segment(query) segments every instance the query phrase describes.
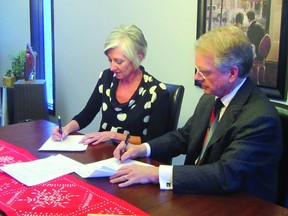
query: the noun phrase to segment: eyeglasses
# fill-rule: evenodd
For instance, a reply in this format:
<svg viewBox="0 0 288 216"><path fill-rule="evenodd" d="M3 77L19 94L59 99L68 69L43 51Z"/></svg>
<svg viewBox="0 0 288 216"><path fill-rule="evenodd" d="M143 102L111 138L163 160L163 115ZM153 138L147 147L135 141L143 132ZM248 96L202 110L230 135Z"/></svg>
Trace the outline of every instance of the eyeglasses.
<svg viewBox="0 0 288 216"><path fill-rule="evenodd" d="M205 81L206 77L203 72L202 72L196 67L195 66L196 72L197 74L198 72Z"/></svg>

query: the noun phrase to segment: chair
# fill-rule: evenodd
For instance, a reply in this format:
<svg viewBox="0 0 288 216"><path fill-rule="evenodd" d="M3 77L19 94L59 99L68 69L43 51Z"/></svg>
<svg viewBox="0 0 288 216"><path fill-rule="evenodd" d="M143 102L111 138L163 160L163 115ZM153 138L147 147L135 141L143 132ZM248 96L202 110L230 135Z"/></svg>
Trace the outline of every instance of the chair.
<svg viewBox="0 0 288 216"><path fill-rule="evenodd" d="M11 124L14 124L14 88L12 87L1 87L0 90L0 101L1 99L0 105L1 103L0 112L1 120L0 125L3 126Z"/></svg>
<svg viewBox="0 0 288 216"><path fill-rule="evenodd" d="M168 91L170 94L169 99L170 103L169 108L169 121L166 128L166 132L173 131L177 130L178 124L182 102L184 94L184 86L180 85L170 84L165 83L166 86ZM162 158L158 157L157 160L163 163L168 164L172 164L172 158L167 158L164 154Z"/></svg>
<svg viewBox="0 0 288 216"><path fill-rule="evenodd" d="M184 94L184 86L180 85L170 84L165 83L166 87L170 94L169 98L170 102L169 113L169 119L170 119L166 129L166 132L173 131L177 129L182 103L183 98Z"/></svg>
<svg viewBox="0 0 288 216"><path fill-rule="evenodd" d="M283 141L283 149L281 158L279 163L278 174L278 193L277 204L282 206L288 208L288 132L288 109L285 105L276 103L274 103L275 106L279 114L281 121L282 125Z"/></svg>
<svg viewBox="0 0 288 216"><path fill-rule="evenodd" d="M266 59L270 51L271 47L271 39L269 35L270 34L265 34L263 38L261 39L258 50L258 55L256 59L254 61L253 65L256 69L257 77L257 82L258 86L260 84L259 77L260 70L262 67L263 71L263 82L265 82L266 64Z"/></svg>

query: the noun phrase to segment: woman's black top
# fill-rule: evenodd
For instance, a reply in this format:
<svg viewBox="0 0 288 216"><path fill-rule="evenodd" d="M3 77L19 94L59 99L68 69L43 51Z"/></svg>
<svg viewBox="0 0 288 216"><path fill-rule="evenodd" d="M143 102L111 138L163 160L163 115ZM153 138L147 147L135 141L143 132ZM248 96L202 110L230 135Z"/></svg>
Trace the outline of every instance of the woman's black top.
<svg viewBox="0 0 288 216"><path fill-rule="evenodd" d="M92 121L102 107L102 118L99 131L112 131L120 133L129 133L133 136L140 136L142 142L148 141L165 133L168 120L169 108L169 93L166 89L166 85L160 82L144 70L144 67L140 66L143 73L142 80L138 88L128 102L124 103L119 103L116 98L116 91L119 80L115 77L113 72L108 69L101 72L98 82L89 100L83 110L72 119L77 121L81 129L82 129L92 122Z"/></svg>

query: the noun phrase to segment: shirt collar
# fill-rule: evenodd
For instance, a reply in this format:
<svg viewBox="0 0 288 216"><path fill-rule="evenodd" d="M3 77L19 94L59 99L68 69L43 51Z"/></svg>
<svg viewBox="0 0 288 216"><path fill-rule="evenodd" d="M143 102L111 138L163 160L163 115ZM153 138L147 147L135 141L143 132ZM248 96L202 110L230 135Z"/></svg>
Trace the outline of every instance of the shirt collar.
<svg viewBox="0 0 288 216"><path fill-rule="evenodd" d="M245 79L235 88L234 89L233 91L221 98L221 101L225 107L227 107L234 97L238 91L244 83L245 82L247 78L243 78Z"/></svg>

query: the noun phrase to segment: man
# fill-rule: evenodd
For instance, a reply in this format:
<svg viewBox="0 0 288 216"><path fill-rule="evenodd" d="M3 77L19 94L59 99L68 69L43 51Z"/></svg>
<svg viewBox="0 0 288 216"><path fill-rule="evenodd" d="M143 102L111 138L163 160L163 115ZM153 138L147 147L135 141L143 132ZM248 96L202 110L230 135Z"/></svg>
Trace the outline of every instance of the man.
<svg viewBox="0 0 288 216"><path fill-rule="evenodd" d="M120 188L139 183L160 183L160 189L170 189L176 192L198 194L226 194L234 192L246 193L275 203L277 192L277 168L282 147L280 119L276 110L265 95L251 80L248 76L253 60L251 43L244 33L234 26L229 27L220 27L201 36L196 43L196 61L197 72L194 78L201 83L205 93L200 99L193 115L183 127L138 146L129 144L124 155L119 154L123 148L123 143L119 144L114 153L114 157L122 161L127 159L147 156L153 158L172 157L182 154L186 154L185 164L181 166L172 166L162 165L158 167L138 166L134 165L121 167L117 173L110 178L110 183L119 183ZM220 111L218 123L209 141L203 146L210 120L211 113L215 98L220 98L224 106ZM212 124L208 135L212 133Z"/></svg>
<svg viewBox="0 0 288 216"><path fill-rule="evenodd" d="M249 23L249 25L247 31L247 35L252 44L256 46L255 47L257 58L262 58L258 56L259 49L259 45L261 41L264 36L264 31L260 24L255 20L255 13L252 11L248 11L247 14L246 13Z"/></svg>

